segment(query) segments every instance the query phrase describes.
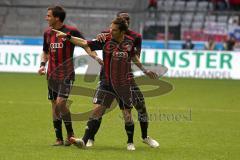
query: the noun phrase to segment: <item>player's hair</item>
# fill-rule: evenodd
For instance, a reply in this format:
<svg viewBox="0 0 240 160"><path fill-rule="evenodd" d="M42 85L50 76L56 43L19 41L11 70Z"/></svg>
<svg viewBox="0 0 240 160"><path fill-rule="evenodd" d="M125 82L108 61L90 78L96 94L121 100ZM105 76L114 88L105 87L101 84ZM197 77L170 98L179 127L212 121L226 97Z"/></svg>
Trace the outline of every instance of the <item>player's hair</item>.
<svg viewBox="0 0 240 160"><path fill-rule="evenodd" d="M122 17L123 18L127 21L128 25L130 24L130 20L129 13L125 11L119 11L116 16L118 17Z"/></svg>
<svg viewBox="0 0 240 160"><path fill-rule="evenodd" d="M64 7L58 6L52 6L47 9L50 10L51 10L54 17L58 17L59 18L61 22L63 22L66 16L66 13L64 9L62 8Z"/></svg>
<svg viewBox="0 0 240 160"><path fill-rule="evenodd" d="M127 31L128 29L128 25L125 19L124 19L120 17L116 17L112 22L114 24L118 25L118 27L120 31Z"/></svg>
<svg viewBox="0 0 240 160"><path fill-rule="evenodd" d="M120 17L120 16L122 13L129 14L127 11L120 11L118 12L117 12L116 16L119 17Z"/></svg>

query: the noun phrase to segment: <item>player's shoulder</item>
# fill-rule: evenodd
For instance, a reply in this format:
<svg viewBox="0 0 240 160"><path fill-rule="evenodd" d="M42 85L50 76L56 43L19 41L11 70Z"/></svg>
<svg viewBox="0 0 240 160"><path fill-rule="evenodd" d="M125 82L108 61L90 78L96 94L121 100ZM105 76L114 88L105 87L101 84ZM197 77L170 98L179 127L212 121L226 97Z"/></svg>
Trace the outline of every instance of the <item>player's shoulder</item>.
<svg viewBox="0 0 240 160"><path fill-rule="evenodd" d="M50 27L48 27L44 29L44 34L50 34L51 33L51 29L53 28Z"/></svg>
<svg viewBox="0 0 240 160"><path fill-rule="evenodd" d="M131 36L135 39L136 38L142 38L142 35L139 33L129 29L127 32L128 37L129 36Z"/></svg>
<svg viewBox="0 0 240 160"><path fill-rule="evenodd" d="M69 31L79 31L76 27L68 25L64 25L65 28Z"/></svg>
<svg viewBox="0 0 240 160"><path fill-rule="evenodd" d="M135 38L132 36L126 34L125 37L128 41L129 41L129 40L134 42Z"/></svg>

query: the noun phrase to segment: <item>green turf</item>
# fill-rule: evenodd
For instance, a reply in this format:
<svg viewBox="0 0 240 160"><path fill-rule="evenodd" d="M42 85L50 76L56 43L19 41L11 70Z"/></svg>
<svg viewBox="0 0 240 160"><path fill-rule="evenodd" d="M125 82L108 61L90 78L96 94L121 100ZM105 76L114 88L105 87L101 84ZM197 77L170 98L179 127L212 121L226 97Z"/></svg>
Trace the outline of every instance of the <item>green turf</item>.
<svg viewBox="0 0 240 160"><path fill-rule="evenodd" d="M141 142L140 137L140 128L136 121L135 139L136 152L130 152L126 150L126 138L120 111L117 108L105 116L96 141L94 148L85 150L78 149L73 146L69 147L52 147L51 145L54 141L54 134L51 119L51 110L50 105L47 99L47 88L45 78L37 75L31 74L0 73L0 103L1 107L0 126L1 135L0 142L0 160L11 160L15 159L22 160L54 159L58 160L63 159L77 160L94 159L108 160L119 159L124 160L136 159L181 160L239 160L240 158L240 99L240 81L232 80L210 80L188 79L164 79L174 85L174 90L167 94L159 97L147 98L146 101L151 122L150 123L149 134L160 142L161 147L157 149L150 148ZM70 98L73 102L71 107L73 112L83 112L92 109L91 98L80 96L71 96ZM82 136L86 122L74 122L74 128L77 136ZM81 77L77 77L76 84L84 86L89 85L81 81ZM93 89L96 83L90 85ZM133 113L136 118L136 112Z"/></svg>

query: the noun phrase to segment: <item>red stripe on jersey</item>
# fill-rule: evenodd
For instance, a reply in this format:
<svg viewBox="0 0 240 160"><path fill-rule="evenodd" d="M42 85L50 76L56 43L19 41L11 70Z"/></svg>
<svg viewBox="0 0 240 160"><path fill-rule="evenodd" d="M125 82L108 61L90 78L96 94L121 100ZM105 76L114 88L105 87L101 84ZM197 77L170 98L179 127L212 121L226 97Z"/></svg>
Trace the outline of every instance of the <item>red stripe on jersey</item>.
<svg viewBox="0 0 240 160"><path fill-rule="evenodd" d="M73 76L74 69L73 62L73 55L71 55L73 52L72 45L68 40L66 43L66 61L67 61L66 65L66 69L68 74L67 77L68 77L70 76L69 80L70 79L74 78L75 77L70 77Z"/></svg>
<svg viewBox="0 0 240 160"><path fill-rule="evenodd" d="M105 76L107 81L109 81L110 65L110 61L111 59L110 54L105 54L104 64L105 68L104 66L105 70Z"/></svg>
<svg viewBox="0 0 240 160"><path fill-rule="evenodd" d="M58 61L58 65L57 63L58 69L58 70L62 70L63 66L62 66L64 62L63 59L63 48L63 46L64 48L63 43L61 38L56 38L56 42L63 45L61 45L62 47L62 48L57 48L57 52L58 56L57 55ZM62 77L62 72L60 73L61 75L60 76Z"/></svg>
<svg viewBox="0 0 240 160"><path fill-rule="evenodd" d="M50 78L54 78L53 71L54 73L54 68L56 68L55 59L54 61L55 57L55 56L53 52L51 52L55 49L53 49L51 43L54 42L55 42L55 36L52 36L52 32L49 33L50 39L50 43L49 41L50 46L49 53L49 63L48 61L50 68L48 70L48 77Z"/></svg>

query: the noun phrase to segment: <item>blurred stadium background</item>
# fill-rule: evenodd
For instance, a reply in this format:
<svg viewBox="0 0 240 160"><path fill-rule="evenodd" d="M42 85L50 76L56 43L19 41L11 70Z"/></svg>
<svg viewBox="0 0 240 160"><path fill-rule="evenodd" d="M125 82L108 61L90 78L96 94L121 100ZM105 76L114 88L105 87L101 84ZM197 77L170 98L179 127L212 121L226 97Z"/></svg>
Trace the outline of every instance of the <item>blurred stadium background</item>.
<svg viewBox="0 0 240 160"><path fill-rule="evenodd" d="M149 0L24 0L0 0L0 102L1 106L0 127L1 134L0 141L0 155L2 160L17 159L136 159L223 160L238 160L240 156L239 152L240 146L239 114L240 66L240 0ZM42 51L42 34L47 25L44 18L49 5L61 5L67 10L66 24L76 26L84 35L88 39L95 38L98 33L107 28L118 11L129 11L131 18L131 29L141 33L143 37L141 61L144 63L148 62L165 65L169 70L163 80L169 82L174 86L174 90L166 95L155 97L147 97L148 111L156 118L150 123L149 134L160 142L160 149L150 149L140 141L140 131L137 122L135 135L136 153L130 153L125 150L125 136L119 110L115 110L106 115L96 141L96 145L93 149L85 150L79 150L73 147L67 148L54 148L49 145L55 140L51 124L50 105L47 100L47 89L45 77L41 77L36 74L40 64L40 55ZM74 101L72 110L78 112L88 111L91 107L91 97L73 96L69 98ZM86 70L84 59L78 62L80 66L77 70L78 75L76 85L95 88L97 81L90 83L85 82L82 75ZM77 136L83 135L85 122L74 122L75 131ZM182 47L184 43L190 43L185 39L190 39L194 47L186 50ZM75 48L76 55L83 55L81 48ZM155 86L140 86L144 90L150 90ZM213 47L208 47L209 40L213 40Z"/></svg>
<svg viewBox="0 0 240 160"><path fill-rule="evenodd" d="M235 29L239 24L239 0L152 0L156 2L156 6L149 7L149 0L112 0L82 0L78 1L74 0L63 1L57 0L53 1L44 0L40 1L36 0L1 0L0 5L0 20L1 24L0 29L0 35L4 36L8 35L13 36L19 35L26 36L41 36L47 25L44 19L46 12L46 8L51 4L61 4L67 9L67 16L66 23L78 27L88 38L92 38L103 29L107 27L109 23L115 15L117 11L124 10L128 11L132 15L131 28L143 34L144 39L163 40L184 40L187 35L191 35L193 41L207 41L210 35L217 42L223 43L227 38L230 32L238 40L240 39L239 34L239 29Z"/></svg>

